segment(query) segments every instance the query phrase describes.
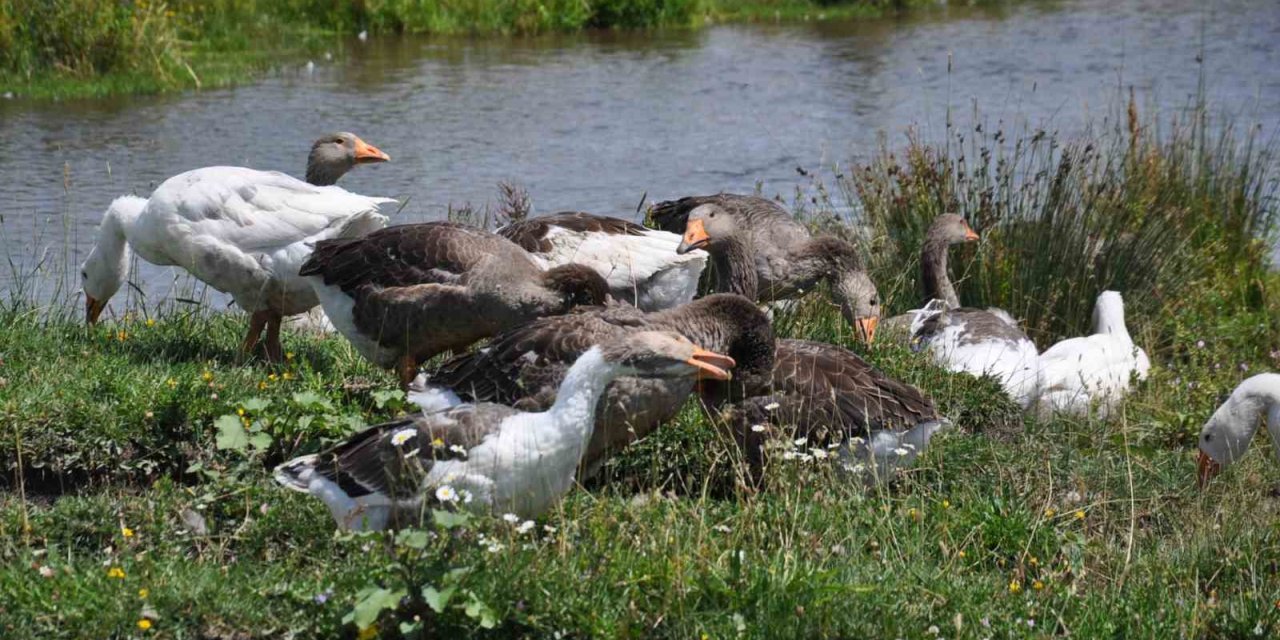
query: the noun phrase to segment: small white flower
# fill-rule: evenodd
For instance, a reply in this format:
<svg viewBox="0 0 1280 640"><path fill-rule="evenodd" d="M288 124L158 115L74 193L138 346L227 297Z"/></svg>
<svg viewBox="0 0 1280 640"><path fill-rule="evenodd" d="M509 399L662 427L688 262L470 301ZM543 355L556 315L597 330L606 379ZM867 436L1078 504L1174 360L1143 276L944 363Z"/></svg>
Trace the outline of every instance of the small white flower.
<svg viewBox="0 0 1280 640"><path fill-rule="evenodd" d="M899 447L894 449L894 453L899 456L904 456L908 455L909 451L907 449Z"/></svg>
<svg viewBox="0 0 1280 640"><path fill-rule="evenodd" d="M459 494L463 503L467 504L471 503L473 499L473 495L470 491L464 490L459 490Z"/></svg>
<svg viewBox="0 0 1280 640"><path fill-rule="evenodd" d="M905 443L904 442L903 447L910 450L914 450L916 448L914 444L909 443Z"/></svg>
<svg viewBox="0 0 1280 640"><path fill-rule="evenodd" d="M799 447L804 446L807 442L807 438L803 437L802 438L798 438L793 441L794 446Z"/></svg>
<svg viewBox="0 0 1280 640"><path fill-rule="evenodd" d="M492 553L496 553L500 552L505 549L505 545L501 543L496 541L492 541L487 545L487 550Z"/></svg>
<svg viewBox="0 0 1280 640"><path fill-rule="evenodd" d="M764 409L768 411L772 411L776 410L780 408L780 404L776 402L773 402L765 406Z"/></svg>
<svg viewBox="0 0 1280 640"><path fill-rule="evenodd" d="M507 513L502 516L502 518L504 521L511 524L517 524L520 520L519 516L513 513Z"/></svg>
<svg viewBox="0 0 1280 640"><path fill-rule="evenodd" d="M403 445L418 434L415 428L405 428L395 433L391 438L391 442L393 445L398 447Z"/></svg>
<svg viewBox="0 0 1280 640"><path fill-rule="evenodd" d="M436 490L435 495L438 501L443 502L453 502L458 500L458 495L454 488L448 485L441 485Z"/></svg>
<svg viewBox="0 0 1280 640"><path fill-rule="evenodd" d="M826 450L818 449L811 450L811 454L814 459L823 460L828 458L830 454Z"/></svg>
<svg viewBox="0 0 1280 640"><path fill-rule="evenodd" d="M827 445L827 449L834 450L840 448L841 444L839 441L833 441Z"/></svg>
<svg viewBox="0 0 1280 640"><path fill-rule="evenodd" d="M51 568L46 565L41 565L38 570L40 575L45 578L51 578L54 576L54 572Z"/></svg>
<svg viewBox="0 0 1280 640"><path fill-rule="evenodd" d="M935 625L931 625L926 631L927 634L932 635L939 635L940 631L939 627Z"/></svg>
<svg viewBox="0 0 1280 640"><path fill-rule="evenodd" d="M851 443L855 445L860 445L865 443L865 439L861 437L855 436L850 439Z"/></svg>
<svg viewBox="0 0 1280 640"><path fill-rule="evenodd" d="M716 531L727 534L732 532L732 529L726 525L721 524L716 526L712 528Z"/></svg>
<svg viewBox="0 0 1280 640"><path fill-rule="evenodd" d="M798 454L793 451L785 451L782 456L784 460L792 460L796 459Z"/></svg>
<svg viewBox="0 0 1280 640"><path fill-rule="evenodd" d="M1029 628L1034 628L1036 624L1034 619L1029 619L1026 621Z"/></svg>
<svg viewBox="0 0 1280 640"><path fill-rule="evenodd" d="M544 531L548 533L555 533L557 530L557 528L553 526L548 524L543 526Z"/></svg>
<svg viewBox="0 0 1280 640"><path fill-rule="evenodd" d="M450 451L463 456L467 456L467 450L463 447L459 445L450 445L449 448Z"/></svg>
<svg viewBox="0 0 1280 640"><path fill-rule="evenodd" d="M756 433L760 433L766 431L766 426L763 424L758 424L751 426L751 431Z"/></svg>
<svg viewBox="0 0 1280 640"><path fill-rule="evenodd" d="M524 534L528 533L534 529L535 525L534 521L530 520L526 520L516 527L516 532L519 534Z"/></svg>

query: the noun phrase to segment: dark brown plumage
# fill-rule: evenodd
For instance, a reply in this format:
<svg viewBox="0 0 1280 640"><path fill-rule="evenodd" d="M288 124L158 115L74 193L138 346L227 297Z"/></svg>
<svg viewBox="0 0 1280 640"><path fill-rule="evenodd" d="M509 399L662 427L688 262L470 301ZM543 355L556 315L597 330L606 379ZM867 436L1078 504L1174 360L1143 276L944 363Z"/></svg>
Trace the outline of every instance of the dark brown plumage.
<svg viewBox="0 0 1280 640"><path fill-rule="evenodd" d="M547 315L562 313L579 304L601 304L608 298L608 284L590 268L569 264L543 272L523 249L508 240L487 231L453 223L437 222L390 227L360 238L318 243L310 259L302 266L301 275L310 276L329 317L365 356L384 367L398 365L405 384L418 364L439 353L460 348L508 328Z"/></svg>

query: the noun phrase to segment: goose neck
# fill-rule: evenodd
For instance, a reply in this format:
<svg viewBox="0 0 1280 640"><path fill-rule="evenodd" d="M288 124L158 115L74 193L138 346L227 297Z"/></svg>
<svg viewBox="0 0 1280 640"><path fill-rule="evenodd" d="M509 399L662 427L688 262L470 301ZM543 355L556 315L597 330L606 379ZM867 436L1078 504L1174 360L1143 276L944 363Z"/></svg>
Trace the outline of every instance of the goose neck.
<svg viewBox="0 0 1280 640"><path fill-rule="evenodd" d="M730 238L723 241L717 251L713 253L716 281L715 291L738 294L754 301L758 296L758 279L752 254L745 242L738 238Z"/></svg>
<svg viewBox="0 0 1280 640"><path fill-rule="evenodd" d="M948 255L949 244L944 240L927 236L922 252L922 278L926 300L937 299L944 301L948 307L954 309L960 306L957 295L948 274Z"/></svg>
<svg viewBox="0 0 1280 640"><path fill-rule="evenodd" d="M595 346L578 358L568 371L558 391L556 401L548 411L558 429L578 429L584 443L590 435L594 425L594 416L596 404L605 389L620 372L617 366L605 360L599 346Z"/></svg>

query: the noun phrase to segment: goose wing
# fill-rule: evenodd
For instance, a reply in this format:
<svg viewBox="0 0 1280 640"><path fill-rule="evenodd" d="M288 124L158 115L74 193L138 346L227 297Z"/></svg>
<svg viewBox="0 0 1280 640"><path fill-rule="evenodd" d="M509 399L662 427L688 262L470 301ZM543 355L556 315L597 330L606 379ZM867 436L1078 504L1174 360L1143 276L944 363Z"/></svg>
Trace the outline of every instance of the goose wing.
<svg viewBox="0 0 1280 640"><path fill-rule="evenodd" d="M422 490L424 480L437 462L452 460L466 461L469 452L499 430L503 420L519 412L501 404L466 405L373 426L347 440L315 456L307 456L281 466L277 474L287 478L300 475L290 465L303 465L338 485L350 498L357 498L376 493L398 500L411 499Z"/></svg>
<svg viewBox="0 0 1280 640"><path fill-rule="evenodd" d="M523 400L526 407L545 407L551 403L567 370L578 357L594 345L646 323L645 314L629 305L581 308L563 316L546 317L496 336L485 349L453 358L430 376L431 383L451 389L461 397L473 400L514 404Z"/></svg>

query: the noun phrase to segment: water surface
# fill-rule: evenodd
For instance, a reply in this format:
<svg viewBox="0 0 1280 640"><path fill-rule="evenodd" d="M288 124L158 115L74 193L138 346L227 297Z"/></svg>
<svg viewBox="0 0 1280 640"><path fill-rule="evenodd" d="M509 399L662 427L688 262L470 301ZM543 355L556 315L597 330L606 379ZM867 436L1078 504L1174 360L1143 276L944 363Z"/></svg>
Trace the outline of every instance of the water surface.
<svg viewBox="0 0 1280 640"><path fill-rule="evenodd" d="M325 131L352 130L393 156L392 164L356 168L341 184L358 192L411 198L400 220L439 219L451 205L491 203L500 179L526 186L540 213L572 208L630 216L644 193L653 198L729 190L791 194L800 183L795 167L816 169L871 156L883 135L896 146L910 125L936 140L949 105L964 119L976 105L985 120L1010 126L1043 126L1069 134L1114 105L1118 90L1132 86L1165 112L1186 106L1202 77L1215 107L1272 132L1280 122L1280 6L1272 0L1067 0L994 10L955 8L879 21L714 26L700 31L610 32L527 38L380 38L347 44L341 63L316 59L313 71L298 65L234 89L50 104L0 100L0 250L15 265L0 277L0 291L17 289L13 273L26 273L41 258L46 265L79 264L105 206L119 193L147 194L159 181L180 171L215 164L239 164L301 175L310 142ZM144 266L134 280L153 296L167 294L175 281L172 270Z"/></svg>

